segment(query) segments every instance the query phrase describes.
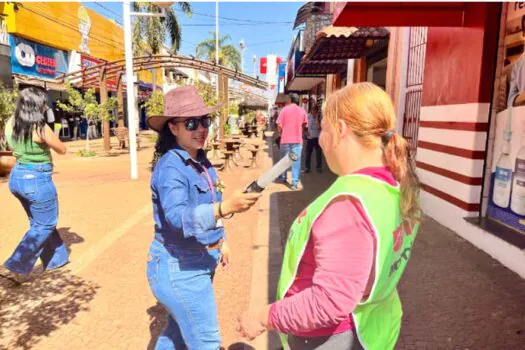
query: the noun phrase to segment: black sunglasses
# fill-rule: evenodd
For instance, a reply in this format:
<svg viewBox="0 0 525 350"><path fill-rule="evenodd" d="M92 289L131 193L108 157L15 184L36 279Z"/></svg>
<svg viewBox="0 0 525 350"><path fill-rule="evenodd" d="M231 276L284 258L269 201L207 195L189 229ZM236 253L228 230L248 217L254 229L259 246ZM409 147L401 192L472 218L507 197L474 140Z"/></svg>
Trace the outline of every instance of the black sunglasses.
<svg viewBox="0 0 525 350"><path fill-rule="evenodd" d="M185 129L188 131L194 131L198 129L199 123L203 128L207 129L210 127L211 123L211 117L207 116L206 117L198 118L195 117L189 118L185 120L180 121L176 119L173 119L169 121L174 124L177 123L184 123Z"/></svg>

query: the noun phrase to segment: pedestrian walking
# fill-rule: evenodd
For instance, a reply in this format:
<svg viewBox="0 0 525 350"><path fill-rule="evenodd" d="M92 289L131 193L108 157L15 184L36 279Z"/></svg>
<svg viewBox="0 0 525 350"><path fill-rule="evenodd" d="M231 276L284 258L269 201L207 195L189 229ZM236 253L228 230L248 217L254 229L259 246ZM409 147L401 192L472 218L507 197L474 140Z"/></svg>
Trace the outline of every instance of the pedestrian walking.
<svg viewBox="0 0 525 350"><path fill-rule="evenodd" d="M222 185L215 170L207 158L203 148L211 121L210 115L219 108L208 108L193 86L187 86L172 90L165 95L164 115L150 117L147 122L149 127L159 133L153 165L151 185L155 227L155 235L149 251L147 267L147 277L153 294L169 313L168 325L159 337L155 349L218 350L221 344L212 281L216 268L221 261L224 267L230 263L230 253L226 242L222 220L249 209L259 198L259 194L244 194L238 190L230 198L222 200Z"/></svg>
<svg viewBox="0 0 525 350"><path fill-rule="evenodd" d="M13 117L6 123L5 132L7 141L16 158L16 163L9 176L9 188L11 192L21 203L28 216L30 227L13 253L7 260L4 265L14 276L18 281L23 280L23 275L28 275L33 269L38 257L42 262L44 270L52 270L63 266L69 262L69 255L65 245L56 228L58 217L58 202L57 191L52 179L53 165L51 149L60 154L66 154L66 147L46 123L47 95L43 89L35 87L29 87L21 91Z"/></svg>
<svg viewBox="0 0 525 350"><path fill-rule="evenodd" d="M307 140L306 152L305 157L305 173L310 173L311 169L311 160L312 154L315 149L316 152L316 168L318 172L322 172L322 151L319 142L320 130L321 132L320 120L317 105L314 104L308 117Z"/></svg>
<svg viewBox="0 0 525 350"><path fill-rule="evenodd" d="M280 332L284 347L293 350L345 350L354 349L387 350L394 349L401 328L402 308L396 287L407 264L419 226L421 213L418 201L419 188L413 165L409 158L409 147L405 139L395 131L396 119L392 102L384 91L372 83L360 83L348 86L332 94L327 100L323 115L320 143L329 167L338 177L331 187L307 207L292 224L284 255L276 302L270 305L248 311L240 316L238 328L244 336L251 339L270 329Z"/></svg>
<svg viewBox="0 0 525 350"><path fill-rule="evenodd" d="M303 145L303 130L308 126L306 113L304 109L298 106L299 98L296 94L287 95L286 104L281 111L277 120L278 129L280 136L280 152L281 158L291 152L295 153L298 157L298 160L294 162L291 168L292 172L292 182L290 188L297 191L300 180L301 164L301 156ZM284 172L279 178L282 183L288 183L286 178L287 172Z"/></svg>

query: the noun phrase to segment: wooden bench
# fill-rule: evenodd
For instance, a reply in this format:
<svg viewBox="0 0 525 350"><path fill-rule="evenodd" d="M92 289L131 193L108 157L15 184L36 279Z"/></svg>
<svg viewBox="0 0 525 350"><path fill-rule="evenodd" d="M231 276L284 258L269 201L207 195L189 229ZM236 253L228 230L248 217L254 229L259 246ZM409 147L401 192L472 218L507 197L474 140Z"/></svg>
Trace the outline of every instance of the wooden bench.
<svg viewBox="0 0 525 350"><path fill-rule="evenodd" d="M121 150L126 148L126 142L129 146L129 131L127 127L115 127L117 128L112 128L113 133L117 139L119 144L119 149ZM140 136L137 132L137 149L140 149Z"/></svg>

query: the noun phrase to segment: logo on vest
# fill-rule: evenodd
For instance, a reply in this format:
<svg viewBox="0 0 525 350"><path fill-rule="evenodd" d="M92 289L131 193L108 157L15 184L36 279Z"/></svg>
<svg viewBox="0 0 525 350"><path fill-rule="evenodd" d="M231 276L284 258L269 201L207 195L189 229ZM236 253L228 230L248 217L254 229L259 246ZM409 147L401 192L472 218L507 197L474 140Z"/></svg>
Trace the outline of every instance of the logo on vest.
<svg viewBox="0 0 525 350"><path fill-rule="evenodd" d="M413 231L413 225L409 221L405 220L401 224L393 233L394 242L393 247L394 252L397 254L404 245L404 237L412 235ZM403 250L400 254L400 257L395 260L390 269L389 276L390 277L396 272L397 272L403 262L407 262L410 256L412 245L410 245Z"/></svg>

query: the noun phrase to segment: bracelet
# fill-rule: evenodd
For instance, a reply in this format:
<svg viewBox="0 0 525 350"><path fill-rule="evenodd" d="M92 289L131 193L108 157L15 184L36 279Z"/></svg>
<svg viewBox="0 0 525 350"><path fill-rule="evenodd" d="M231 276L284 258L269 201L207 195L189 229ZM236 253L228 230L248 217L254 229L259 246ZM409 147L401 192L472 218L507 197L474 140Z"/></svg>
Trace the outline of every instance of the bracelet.
<svg viewBox="0 0 525 350"><path fill-rule="evenodd" d="M233 217L234 215L234 213L231 213L229 217L225 217L222 212L221 208L222 202L219 202L219 209L218 207L219 215L220 217L225 219L229 219Z"/></svg>

